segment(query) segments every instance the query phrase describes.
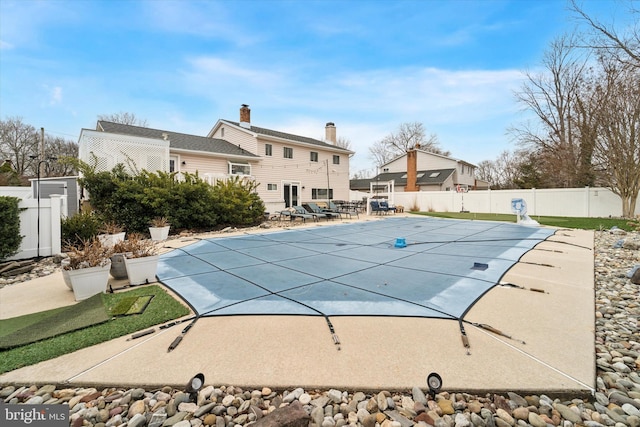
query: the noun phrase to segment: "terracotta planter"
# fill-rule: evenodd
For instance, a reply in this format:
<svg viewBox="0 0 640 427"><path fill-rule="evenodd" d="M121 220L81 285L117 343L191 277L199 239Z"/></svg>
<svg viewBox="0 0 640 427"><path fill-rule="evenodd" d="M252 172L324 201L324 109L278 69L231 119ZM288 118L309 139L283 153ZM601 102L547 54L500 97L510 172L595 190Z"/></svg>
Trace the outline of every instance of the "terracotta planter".
<svg viewBox="0 0 640 427"><path fill-rule="evenodd" d="M167 239L170 230L170 226L166 226L162 227L149 227L150 234L153 241L162 241Z"/></svg>
<svg viewBox="0 0 640 427"><path fill-rule="evenodd" d="M70 282L73 290L76 301L80 301L102 292L106 292L108 284L111 261L109 260L106 266L85 268L74 270L66 270Z"/></svg>
<svg viewBox="0 0 640 427"><path fill-rule="evenodd" d="M132 286L155 282L159 255L136 258L125 258L125 264L129 281Z"/></svg>

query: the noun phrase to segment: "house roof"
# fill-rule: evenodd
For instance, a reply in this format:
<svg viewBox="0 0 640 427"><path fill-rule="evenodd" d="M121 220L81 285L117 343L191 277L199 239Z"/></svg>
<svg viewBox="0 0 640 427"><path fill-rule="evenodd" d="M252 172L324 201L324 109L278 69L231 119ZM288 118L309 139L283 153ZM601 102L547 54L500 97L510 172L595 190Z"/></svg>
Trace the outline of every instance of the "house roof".
<svg viewBox="0 0 640 427"><path fill-rule="evenodd" d="M181 133L172 131L155 129L137 126L129 125L99 120L97 124L97 130L106 132L158 139L164 139L164 135L167 135L171 149L177 149L221 154L229 156L254 157L258 160L258 156L231 143L225 140Z"/></svg>
<svg viewBox="0 0 640 427"><path fill-rule="evenodd" d="M466 165L476 167L476 165L463 160L458 159L448 156L430 151L422 149L416 149L416 151L426 154L458 162L458 163L462 163ZM392 159L381 165L381 167L389 164L403 157L407 156L406 152L397 156Z"/></svg>
<svg viewBox="0 0 640 427"><path fill-rule="evenodd" d="M343 151L346 153L352 153L352 151L323 141L311 138L264 128L251 125L250 128L241 127L239 122L227 120L221 120L221 121L255 133L259 135L284 139L307 144L316 145L320 147Z"/></svg>
<svg viewBox="0 0 640 427"><path fill-rule="evenodd" d="M394 179L396 186L405 186L407 182L406 172L385 172L387 173L382 173L375 177L370 179L358 179L350 181L350 189L353 190L370 189L370 183L385 183ZM417 171L417 186L428 185L436 185L444 183L455 171L455 169L436 169L432 170L423 170Z"/></svg>

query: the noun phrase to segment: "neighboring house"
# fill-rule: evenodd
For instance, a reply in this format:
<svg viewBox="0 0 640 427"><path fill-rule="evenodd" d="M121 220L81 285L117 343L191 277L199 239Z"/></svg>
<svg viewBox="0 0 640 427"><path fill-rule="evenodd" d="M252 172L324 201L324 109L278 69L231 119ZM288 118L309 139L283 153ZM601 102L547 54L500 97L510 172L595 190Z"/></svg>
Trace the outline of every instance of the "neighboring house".
<svg viewBox="0 0 640 427"><path fill-rule="evenodd" d="M474 175L476 166L465 161L419 149L415 149L395 158L381 166L379 174L371 179L359 179L350 181L350 189L356 191L386 191L389 182L393 182L393 187L395 192L412 191L463 191L483 189L488 189L489 185L486 181L477 180Z"/></svg>
<svg viewBox="0 0 640 427"><path fill-rule="evenodd" d="M247 105L241 105L239 122L219 119L206 137L102 121L98 121L96 131L82 129L79 142L79 158L91 164L96 158L99 170L109 170L119 163L141 170L196 173L212 185L218 180L236 176L255 180L259 185L257 190L268 211L274 211L309 201L325 201L329 199L347 199L349 194L349 158L354 152L336 146L336 128L334 123L327 123L325 130L325 141L254 126L250 124L250 110Z"/></svg>

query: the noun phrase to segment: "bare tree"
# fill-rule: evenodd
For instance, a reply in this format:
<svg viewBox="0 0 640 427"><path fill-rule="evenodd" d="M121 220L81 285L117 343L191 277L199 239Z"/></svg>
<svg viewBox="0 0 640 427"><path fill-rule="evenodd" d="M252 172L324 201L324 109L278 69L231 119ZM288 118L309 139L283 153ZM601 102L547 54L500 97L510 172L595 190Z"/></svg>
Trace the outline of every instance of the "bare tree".
<svg viewBox="0 0 640 427"><path fill-rule="evenodd" d="M138 118L135 113L123 112L118 113L98 115L98 120L111 122L135 126L144 127L148 127L147 119Z"/></svg>
<svg viewBox="0 0 640 427"><path fill-rule="evenodd" d="M536 115L539 121L539 127L526 124L511 128L510 131L521 145L531 151L543 152L548 162L553 165L555 179L549 183L555 187L571 187L585 184L578 181L585 160L590 160L582 150L576 103L583 85L583 78L589 56L575 50L575 35L563 35L552 42L542 61L545 68L545 72L537 73L526 72L526 80L520 91L515 94L518 102Z"/></svg>
<svg viewBox="0 0 640 427"><path fill-rule="evenodd" d="M640 68L640 10L634 4L633 0L628 1L628 9L627 18L631 20L631 25L626 27L623 33L619 33L612 25L608 25L601 22L597 19L588 15L578 4L576 0L570 0L569 5L569 9L574 12L578 19L585 24L592 30L585 34L586 38L587 48L601 52L604 50L608 56L612 57L618 62L629 65L635 68Z"/></svg>
<svg viewBox="0 0 640 427"><path fill-rule="evenodd" d="M3 161L8 160L12 163L13 169L20 176L25 175L36 161L30 157L38 155L38 146L39 136L35 128L31 125L24 123L22 117L10 117L5 120L0 120L0 153Z"/></svg>
<svg viewBox="0 0 640 427"><path fill-rule="evenodd" d="M57 157L60 161L64 157L77 158L78 156L79 148L77 142L59 137L53 137L49 135L45 135L45 158ZM54 161L50 161L46 172L47 176L67 176L75 173L76 172L70 162Z"/></svg>
<svg viewBox="0 0 640 427"><path fill-rule="evenodd" d="M604 83L597 89L600 95L597 109L599 128L599 132L594 151L594 158L598 167L602 173L607 184L622 200L623 217L634 217L635 210L640 189L640 68L631 66L627 63L621 63L616 61L603 64L605 75Z"/></svg>
<svg viewBox="0 0 640 427"><path fill-rule="evenodd" d="M406 122L399 125L397 131L386 136L382 140L375 142L369 150L370 155L378 166L388 162L394 158L402 155L409 151L417 148L446 156L450 155L450 152L442 150L440 147L437 135L433 133L427 137L423 124L418 122Z"/></svg>

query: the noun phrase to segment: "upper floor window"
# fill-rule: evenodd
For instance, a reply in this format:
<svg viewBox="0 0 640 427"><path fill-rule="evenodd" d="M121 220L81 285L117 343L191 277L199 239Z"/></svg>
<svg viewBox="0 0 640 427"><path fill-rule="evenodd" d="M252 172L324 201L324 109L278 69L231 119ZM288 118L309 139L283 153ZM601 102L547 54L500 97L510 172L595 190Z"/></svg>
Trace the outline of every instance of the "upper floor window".
<svg viewBox="0 0 640 427"><path fill-rule="evenodd" d="M333 155L333 164L337 165L340 164L340 156L338 155Z"/></svg>
<svg viewBox="0 0 640 427"><path fill-rule="evenodd" d="M318 162L318 152L312 152L314 151L310 152L310 161L313 162Z"/></svg>
<svg viewBox="0 0 640 427"><path fill-rule="evenodd" d="M236 163L229 163L229 174L234 175L251 175L251 168L250 164Z"/></svg>
<svg viewBox="0 0 640 427"><path fill-rule="evenodd" d="M223 126L221 129L221 138L224 138L225 130L225 129Z"/></svg>
<svg viewBox="0 0 640 427"><path fill-rule="evenodd" d="M286 158L292 159L293 157L293 148L288 147L284 147L283 153L283 157Z"/></svg>
<svg viewBox="0 0 640 427"><path fill-rule="evenodd" d="M265 156L272 156L272 144L265 144Z"/></svg>

